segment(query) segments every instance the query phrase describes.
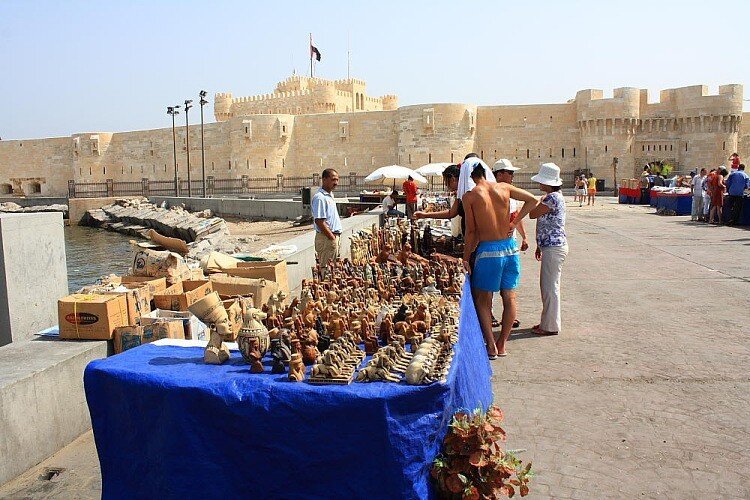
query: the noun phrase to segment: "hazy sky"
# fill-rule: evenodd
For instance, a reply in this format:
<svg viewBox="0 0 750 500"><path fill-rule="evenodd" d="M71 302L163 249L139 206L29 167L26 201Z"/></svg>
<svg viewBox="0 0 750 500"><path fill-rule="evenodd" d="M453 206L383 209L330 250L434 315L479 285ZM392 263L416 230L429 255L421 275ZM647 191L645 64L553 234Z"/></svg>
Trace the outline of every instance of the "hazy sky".
<svg viewBox="0 0 750 500"><path fill-rule="evenodd" d="M202 88L210 92L205 121L213 121L213 93L229 91L238 96L272 92L275 83L296 72L309 74L308 32L323 55L315 76L336 79L347 75L347 42L351 48L351 75L367 81L369 95L398 94L400 105L436 102L460 102L482 104L560 103L574 97L576 90L600 87L607 97L616 86L649 88L652 100L658 99L658 89L706 83L713 94L724 83L750 84L750 43L743 28L750 18L750 1L693 2L627 1L610 2L516 1L511 2L377 1L237 2L209 1L68 1L0 0L0 138L9 139L66 136L79 132L136 130L170 126L165 106L193 98ZM198 108L190 113L191 123L198 122Z"/></svg>

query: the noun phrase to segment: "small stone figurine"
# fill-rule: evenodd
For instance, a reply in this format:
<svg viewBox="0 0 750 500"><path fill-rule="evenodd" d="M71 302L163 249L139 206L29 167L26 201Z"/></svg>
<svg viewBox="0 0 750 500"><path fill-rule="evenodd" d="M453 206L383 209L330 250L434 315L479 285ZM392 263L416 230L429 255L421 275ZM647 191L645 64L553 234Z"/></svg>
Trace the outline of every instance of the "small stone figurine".
<svg viewBox="0 0 750 500"><path fill-rule="evenodd" d="M291 381L303 381L305 378L305 367L302 360L301 354L297 353L292 354L291 360L289 366L289 370L288 379Z"/></svg>
<svg viewBox="0 0 750 500"><path fill-rule="evenodd" d="M250 340L250 349L248 355L251 360L251 373L262 373L264 370L261 360L262 356L259 345L259 341L256 337Z"/></svg>
<svg viewBox="0 0 750 500"><path fill-rule="evenodd" d="M271 340L271 355L273 359L272 364L272 374L286 373L285 362L291 358L291 354L286 346L282 344L280 337L275 339Z"/></svg>

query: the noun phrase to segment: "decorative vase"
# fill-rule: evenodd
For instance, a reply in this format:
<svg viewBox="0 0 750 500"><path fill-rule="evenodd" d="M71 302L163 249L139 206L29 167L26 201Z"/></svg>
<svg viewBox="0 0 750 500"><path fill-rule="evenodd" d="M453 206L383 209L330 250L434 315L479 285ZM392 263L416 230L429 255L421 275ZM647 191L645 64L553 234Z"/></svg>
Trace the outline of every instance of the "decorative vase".
<svg viewBox="0 0 750 500"><path fill-rule="evenodd" d="M252 348L252 339L257 339L258 343L258 348L261 354L261 359L266 353L270 346L270 337L267 329L254 315L240 330L237 339L238 347L243 357L248 363L252 363L252 358L249 358L249 353Z"/></svg>

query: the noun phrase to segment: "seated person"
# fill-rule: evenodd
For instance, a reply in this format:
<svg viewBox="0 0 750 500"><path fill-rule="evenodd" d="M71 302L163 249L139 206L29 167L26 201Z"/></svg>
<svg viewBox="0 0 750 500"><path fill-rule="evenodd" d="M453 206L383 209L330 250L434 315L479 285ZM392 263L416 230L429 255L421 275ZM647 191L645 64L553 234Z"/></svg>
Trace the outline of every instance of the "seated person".
<svg viewBox="0 0 750 500"><path fill-rule="evenodd" d="M385 215L391 217L404 217L405 215L404 213L396 209L396 203L393 197L391 192L383 199L382 208Z"/></svg>

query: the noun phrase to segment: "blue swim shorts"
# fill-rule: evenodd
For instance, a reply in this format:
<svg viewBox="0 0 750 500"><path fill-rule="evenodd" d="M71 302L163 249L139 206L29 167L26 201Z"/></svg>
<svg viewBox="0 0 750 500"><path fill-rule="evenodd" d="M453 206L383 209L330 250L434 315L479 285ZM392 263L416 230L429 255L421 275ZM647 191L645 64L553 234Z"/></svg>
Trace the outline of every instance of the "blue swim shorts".
<svg viewBox="0 0 750 500"><path fill-rule="evenodd" d="M514 238L508 238L503 240L480 242L476 250L471 277L471 287L481 290L492 292L503 290L511 290L518 287L520 276L520 264L519 251Z"/></svg>

